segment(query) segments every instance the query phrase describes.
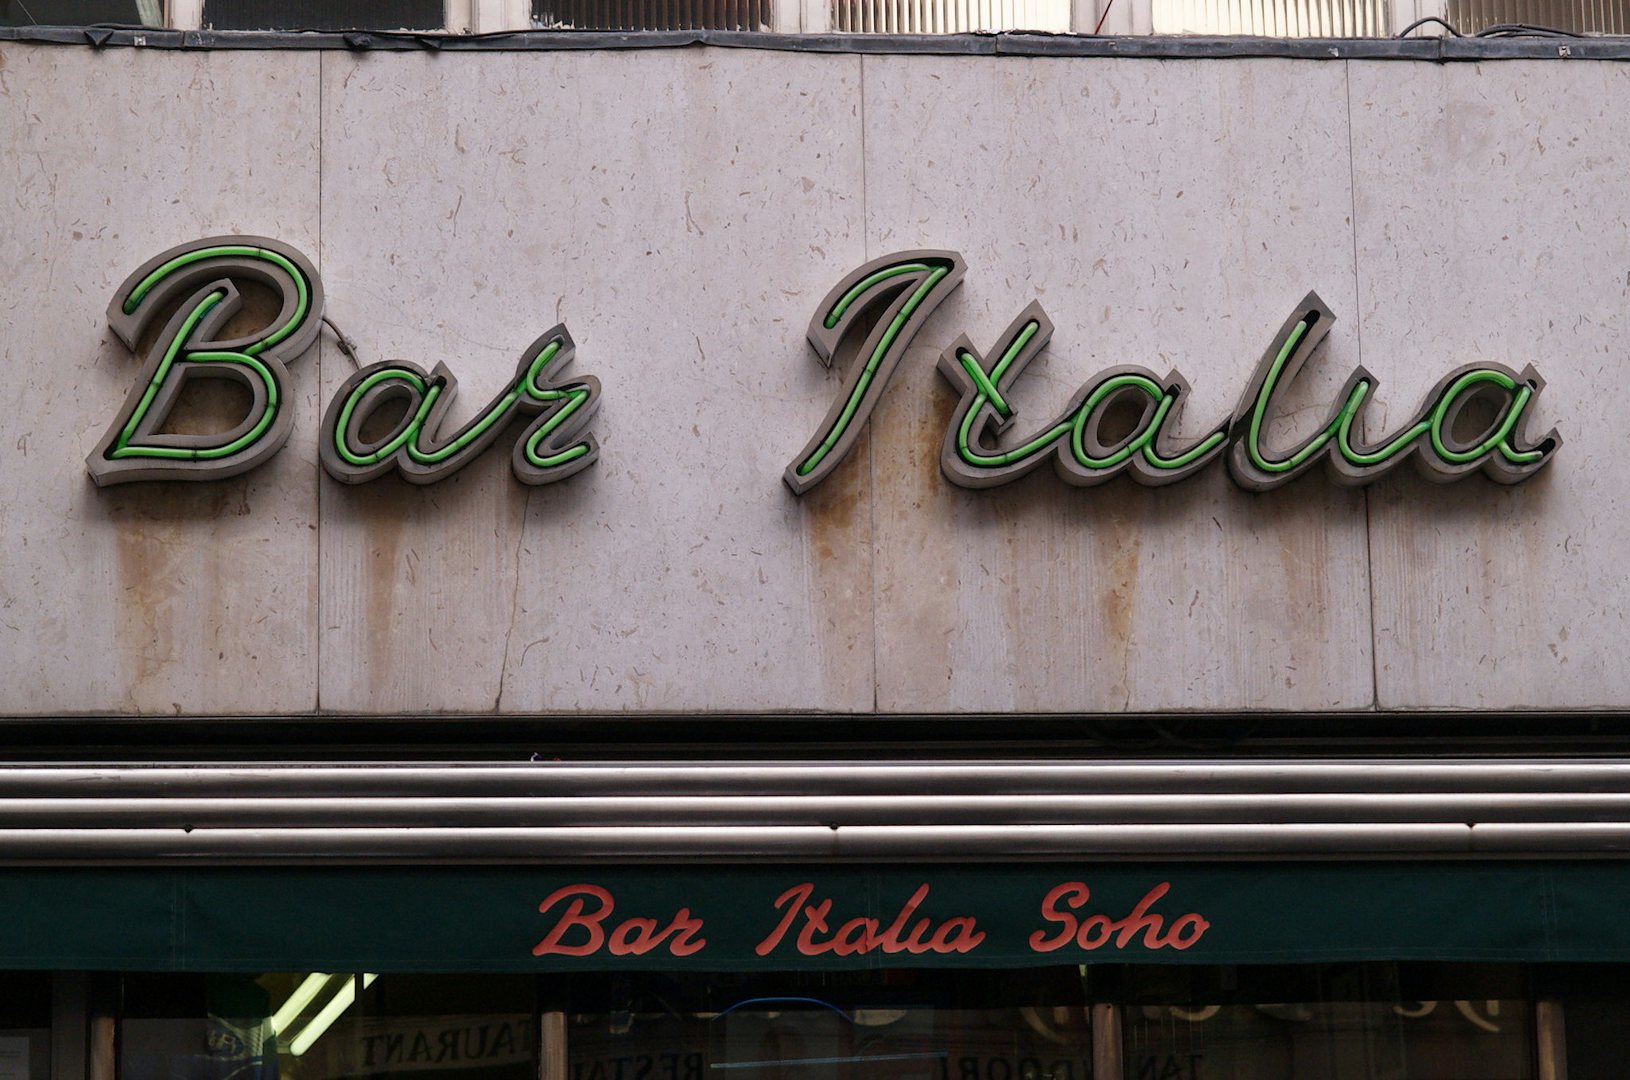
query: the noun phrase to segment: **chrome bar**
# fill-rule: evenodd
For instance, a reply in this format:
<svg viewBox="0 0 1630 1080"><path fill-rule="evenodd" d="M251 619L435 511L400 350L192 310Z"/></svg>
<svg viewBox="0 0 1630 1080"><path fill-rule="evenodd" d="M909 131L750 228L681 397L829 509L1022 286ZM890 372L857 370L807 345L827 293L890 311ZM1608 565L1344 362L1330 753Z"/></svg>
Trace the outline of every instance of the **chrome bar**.
<svg viewBox="0 0 1630 1080"><path fill-rule="evenodd" d="M1630 793L1512 792L1287 794L927 795L879 794L728 796L424 797L320 797L0 799L0 829L56 828L99 829L163 828L574 827L684 824L698 826L802 825L888 825L1282 823L1630 823Z"/></svg>
<svg viewBox="0 0 1630 1080"><path fill-rule="evenodd" d="M0 798L51 798L181 796L233 798L255 796L328 795L560 795L593 793L663 795L756 794L973 794L1364 792L1595 792L1606 794L1630 791L1630 760L1521 761L1455 760L1438 758L1431 761L1092 762L806 763L520 763L512 765L288 765L0 766Z"/></svg>
<svg viewBox="0 0 1630 1080"><path fill-rule="evenodd" d="M1630 762L1441 760L1428 762L1153 762L521 764L500 766L344 765L27 766L0 768L0 858L15 864L186 862L197 858L317 863L326 861L559 863L629 859L818 859L1293 858L1451 856L1502 858L1630 856Z"/></svg>

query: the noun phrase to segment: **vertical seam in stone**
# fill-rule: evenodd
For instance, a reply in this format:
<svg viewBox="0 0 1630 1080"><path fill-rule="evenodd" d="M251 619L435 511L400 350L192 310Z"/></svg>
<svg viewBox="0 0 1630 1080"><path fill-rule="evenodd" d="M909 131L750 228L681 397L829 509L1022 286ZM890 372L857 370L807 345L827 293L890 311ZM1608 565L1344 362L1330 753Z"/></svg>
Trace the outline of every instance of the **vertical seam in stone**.
<svg viewBox="0 0 1630 1080"><path fill-rule="evenodd" d="M319 714L322 710L321 697L324 673L323 654L325 592L323 586L322 542L323 538L322 506L324 489L322 479L323 474L320 452L314 464L316 475L316 580L317 584L315 642L315 709ZM317 273L324 273L324 240L323 225L325 140L324 135L324 86L327 51L319 51L317 79L318 138L317 215ZM319 415L319 439L321 431L323 358L327 346L320 346L317 353L317 392Z"/></svg>
<svg viewBox="0 0 1630 1080"><path fill-rule="evenodd" d="M1355 319L1355 332L1359 365L1363 365L1362 342L1363 313L1358 253L1356 191L1356 158L1353 135L1354 120L1351 102L1351 60L1343 60L1349 164L1350 228L1352 242L1352 262L1354 275ZM1374 570L1373 530L1371 512L1371 485L1362 489L1364 510L1365 550L1368 587L1369 629L1371 644L1372 695L1371 706L1373 710L1380 710L1379 679L1379 643L1376 631L1376 596Z"/></svg>
<svg viewBox="0 0 1630 1080"><path fill-rule="evenodd" d="M498 687L492 711L496 714L500 712L511 646L518 615L522 560L524 549L524 536L530 513L531 498L536 490L536 486L528 486L524 500L513 566L514 579L508 625L505 630L504 647L498 674Z"/></svg>
<svg viewBox="0 0 1630 1080"><path fill-rule="evenodd" d="M875 517L877 482L875 467L875 452L876 430L875 423L867 437L868 469L867 499L868 503L868 566L870 609L872 628L872 680L873 689L872 712L877 713L879 706L878 601L876 565L878 556ZM861 54L858 58L859 121L861 162L861 212L863 261L870 261L869 235L870 231L867 168L865 72L865 56Z"/></svg>

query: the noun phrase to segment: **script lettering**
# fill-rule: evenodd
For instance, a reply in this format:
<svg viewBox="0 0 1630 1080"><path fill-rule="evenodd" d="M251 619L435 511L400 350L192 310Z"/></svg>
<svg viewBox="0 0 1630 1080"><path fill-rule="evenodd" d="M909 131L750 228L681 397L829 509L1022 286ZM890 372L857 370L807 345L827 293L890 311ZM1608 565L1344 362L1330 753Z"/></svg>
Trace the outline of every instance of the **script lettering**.
<svg viewBox="0 0 1630 1080"><path fill-rule="evenodd" d="M1048 892L1042 901L1041 914L1044 921L1058 925L1052 935L1042 929L1031 934L1027 942L1033 952L1053 952L1073 943L1082 950L1094 951L1112 943L1116 951L1132 947L1141 933L1143 947L1152 950L1169 948L1182 952L1197 943L1211 925L1203 916L1192 912L1175 919L1163 934L1167 919L1152 909L1171 890L1170 882L1162 882L1150 889L1128 914L1118 919L1099 913L1082 918L1075 914L1091 900L1091 890L1084 882L1073 881L1060 884Z"/></svg>
<svg viewBox="0 0 1630 1080"><path fill-rule="evenodd" d="M244 473L267 460L283 446L292 431L293 411L288 406L288 363L309 348L319 332L323 308L322 284L307 258L293 248L262 236L224 236L204 239L163 252L140 267L121 284L108 308L108 324L132 351L155 318L180 301L151 349L141 372L116 417L86 462L89 473L98 486L145 480L211 480ZM195 377L237 381L251 393L249 411L231 431L206 435L168 433L162 429L187 383ZM281 304L269 324L246 336L225 337L225 327L242 306L239 281L270 288Z"/></svg>
<svg viewBox="0 0 1630 1080"><path fill-rule="evenodd" d="M823 300L808 330L808 339L822 364L829 367L841 341L868 316L876 314L875 324L859 349L859 358L817 433L784 473L785 483L799 495L827 478L848 453L882 395L889 380L928 315L961 283L966 265L959 254L947 251L903 251L869 262L845 277Z"/></svg>
<svg viewBox="0 0 1630 1080"><path fill-rule="evenodd" d="M323 421L320 455L326 472L340 481L356 485L395 470L412 483L427 484L443 479L481 454L518 417L532 418L512 452L512 468L518 480L534 486L564 479L589 466L597 456L598 444L591 433L576 439L599 405L600 385L592 375L561 384L552 377L571 361L575 347L563 323L546 332L523 353L509 386L457 432L442 434L442 426L457 390L457 380L441 363L429 375L412 363L378 363L353 373L332 400ZM369 442L362 433L370 417L393 402L402 406L402 417L391 431Z"/></svg>
<svg viewBox="0 0 1630 1080"><path fill-rule="evenodd" d="M612 955L644 955L665 944L672 955L681 957L693 955L706 946L706 939L699 937L704 928L703 920L692 915L689 908L681 907L661 930L657 920L641 917L626 919L607 931L606 924L616 905L610 890L594 884L574 884L557 889L539 905L540 914L548 915L559 905L564 905L554 924L533 949L534 956L559 955L579 957L592 955L608 945Z"/></svg>
<svg viewBox="0 0 1630 1080"><path fill-rule="evenodd" d="M1261 358L1233 413L1194 438L1178 434L1189 383L1175 370L1162 376L1139 366L1111 367L1086 382L1052 421L1023 430L1010 391L1053 336L1053 325L1039 302L1029 304L984 354L964 334L940 355L938 370L960 392L939 455L942 473L952 484L985 489L1012 482L1050 460L1063 481L1078 487L1099 484L1123 474L1144 485L1175 484L1225 456L1232 479L1245 489L1261 491L1282 486L1322 462L1343 485L1366 485L1412 457L1429 480L1448 483L1479 471L1501 484L1520 483L1548 464L1562 443L1555 430L1536 440L1526 434L1528 415L1544 383L1531 366L1518 372L1494 362L1462 366L1439 381L1409 422L1376 442L1365 441L1363 417L1378 380L1361 366L1351 374L1320 429L1285 452L1267 446L1266 432L1279 398L1327 336L1336 317L1313 292L1290 315ZM956 252L901 252L866 264L848 275L824 300L810 328L810 342L827 363L845 330L861 311L893 299L860 351L865 361L856 368L817 434L785 474L788 486L799 495L827 477L865 423L908 344L934 306L961 279L963 264ZM1106 419L1125 404L1138 411L1129 431L1110 431ZM1480 398L1493 418L1477 424L1469 407Z"/></svg>
<svg viewBox="0 0 1630 1080"><path fill-rule="evenodd" d="M784 891L773 904L782 914L775 928L754 948L757 955L768 956L778 948L800 917L803 921L795 939L796 950L804 956L828 954L843 956L881 952L885 954L912 953L963 954L976 948L987 938L972 916L955 916L937 923L927 918L919 919L905 937L899 936L929 895L930 886L921 884L884 930L879 919L858 916L842 922L834 933L829 926L834 902L829 897L811 905L815 885L805 882Z"/></svg>

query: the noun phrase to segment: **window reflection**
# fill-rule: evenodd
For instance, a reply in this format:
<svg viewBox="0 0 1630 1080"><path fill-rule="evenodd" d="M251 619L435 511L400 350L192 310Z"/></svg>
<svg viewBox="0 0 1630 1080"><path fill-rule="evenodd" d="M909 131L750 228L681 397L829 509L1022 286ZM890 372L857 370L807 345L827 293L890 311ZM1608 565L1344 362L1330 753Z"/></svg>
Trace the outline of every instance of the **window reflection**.
<svg viewBox="0 0 1630 1080"><path fill-rule="evenodd" d="M0 980L0 1080L51 1080L50 977L48 973L13 973Z"/></svg>
<svg viewBox="0 0 1630 1080"><path fill-rule="evenodd" d="M568 1029L571 1080L632 1080L637 1077L689 1080L1032 1080L1086 1080L1092 1074L1088 1024L1032 1024L1036 1010L1012 1009L967 1010L924 1007L856 1010L851 1014L799 1004L733 1010L726 1014L675 1015L658 1012L628 1015L626 1030L616 1031L612 1015L579 1014Z"/></svg>
<svg viewBox="0 0 1630 1080"><path fill-rule="evenodd" d="M537 1080L534 980L521 976L378 976L371 973L276 973L253 976L127 976L121 1039L122 1080L328 1080L412 1076L417 1080Z"/></svg>
<svg viewBox="0 0 1630 1080"><path fill-rule="evenodd" d="M425 976L339 972L124 977L120 1042L122 1080L581 1080L1104 1080L1093 1064L1119 1059L1124 1080L1531 1080L1538 1053L1528 975L1516 966L1351 964L1295 967L1067 966L1017 971L887 970L766 974L649 973L519 976ZM18 1013L15 1027L0 1027L0 1080L49 1080L46 1029ZM27 1068L6 1072L8 1038L27 1045Z"/></svg>
<svg viewBox="0 0 1630 1080"><path fill-rule="evenodd" d="M279 1075L275 1036L268 1023L273 1001L267 989L249 976L211 976L190 980L186 986L156 984L153 989L164 993L145 999L162 1014L153 1015L138 1006L136 1015L127 1017L121 1029L121 1080L271 1080ZM126 985L127 1002L131 987Z"/></svg>
<svg viewBox="0 0 1630 1080"><path fill-rule="evenodd" d="M621 979L573 986L566 1040L571 1080L1004 1080L1087 1080L1091 1075L1091 1020L1078 969L1064 968L1022 973L882 971L774 976Z"/></svg>
<svg viewBox="0 0 1630 1080"><path fill-rule="evenodd" d="M1328 1003L1212 1006L1190 1010L1143 1008L1127 1020L1126 1076L1191 1080L1274 1080L1313 1076L1342 1080L1393 1078L1416 1080L1526 1080L1529 1056L1521 1003L1496 1001L1429 1004L1427 1011L1405 1014L1398 1007L1377 1003Z"/></svg>
<svg viewBox="0 0 1630 1080"><path fill-rule="evenodd" d="M1458 970L1445 966L1422 972L1383 963L1294 969L1218 969L1191 973L1187 987L1141 973L1130 974L1132 1002L1123 1010L1124 1074L1127 1080L1282 1080L1311 1076L1341 1080L1526 1080L1533 1075L1531 1003L1521 999L1521 976L1513 969Z"/></svg>

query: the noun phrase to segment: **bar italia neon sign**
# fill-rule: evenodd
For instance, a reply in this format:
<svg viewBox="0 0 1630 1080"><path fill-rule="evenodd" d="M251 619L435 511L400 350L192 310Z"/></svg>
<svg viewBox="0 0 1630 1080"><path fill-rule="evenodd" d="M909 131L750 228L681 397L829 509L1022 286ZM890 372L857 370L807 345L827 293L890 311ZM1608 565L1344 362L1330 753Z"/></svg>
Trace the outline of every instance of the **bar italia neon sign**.
<svg viewBox="0 0 1630 1080"><path fill-rule="evenodd" d="M1374 444L1363 441L1360 421L1378 380L1362 367L1352 372L1321 429L1287 452L1270 450L1263 435L1277 395L1291 383L1328 333L1335 315L1311 292L1286 319L1260 361L1233 414L1200 438L1185 442L1175 435L1189 385L1176 370L1163 377L1140 366L1120 366L1101 372L1079 389L1056 419L1025 435L1004 439L1017 416L1007 394L1051 338L1053 327L1039 303L1028 305L983 355L966 335L958 339L939 357L939 371L961 394L944 439L940 469L953 484L981 489L1011 482L1051 460L1065 482L1088 487L1124 474L1145 485L1165 485L1185 479L1222 456L1239 486L1258 491L1279 487L1324 461L1338 483L1365 485L1412 457L1429 479L1448 483L1480 470L1498 483L1519 483L1547 465L1562 442L1554 430L1536 442L1525 436L1525 416L1544 383L1531 366L1518 373L1498 364L1464 365L1441 379L1409 423ZM870 262L848 275L822 300L807 337L823 363L830 364L839 344L867 320L875 319L841 392L818 431L785 472L785 483L799 495L826 479L846 456L927 315L961 283L966 264L956 251L922 250L897 253ZM1501 399L1492 424L1468 442L1453 434L1465 408L1483 394ZM1106 440L1103 428L1110 410L1129 398L1142 410L1130 433Z"/></svg>
<svg viewBox="0 0 1630 1080"><path fill-rule="evenodd" d="M118 415L86 462L97 485L152 479L212 480L249 471L274 455L289 438L293 415L286 403L287 365L316 341L323 313L323 291L318 274L304 255L288 245L264 237L230 236L205 239L164 252L137 269L122 283L109 307L109 326L131 349L162 312L175 307ZM562 383L555 378L573 357L575 346L563 323L545 332L524 351L509 385L471 421L454 431L443 431L458 382L444 364L429 372L407 362L379 362L356 371L341 387L324 415L320 456L327 473L345 483L361 483L394 471L418 485L443 479L479 456L517 419L529 420L511 455L513 470L521 482L535 485L561 480L591 465L599 452L593 436L583 433L599 402L600 385L592 376ZM162 428L186 383L193 378L230 379L247 386L252 397L248 416L231 432L206 436L162 433ZM282 301L278 316L255 334L225 340L218 335L243 303L236 281L253 281L270 288ZM370 438L363 433L369 420L395 402L402 416L385 434Z"/></svg>
<svg viewBox="0 0 1630 1080"><path fill-rule="evenodd" d="M1497 363L1463 366L1443 377L1406 425L1375 443L1363 441L1361 420L1378 381L1362 367L1351 373L1322 428L1286 452L1268 449L1263 435L1277 395L1291 383L1328 333L1335 315L1311 292L1286 319L1260 361L1233 414L1196 440L1175 434L1189 387L1181 375L1125 365L1101 372L1082 386L1056 418L1023 436L1008 437L1017 415L1007 396L1054 330L1039 302L1030 304L983 354L965 334L942 353L938 369L961 393L942 446L941 469L951 483L975 489L1006 484L1051 460L1065 482L1086 487L1125 474L1146 485L1174 484L1224 456L1233 480L1252 491L1279 487L1323 461L1341 484L1367 484L1412 457L1430 479L1448 483L1480 470L1498 483L1519 483L1547 465L1562 443L1555 430L1535 442L1526 435L1527 412L1544 384L1531 366L1517 373ZM109 307L109 326L132 350L163 312L171 312L120 411L86 462L98 486L143 480L212 480L249 471L274 456L291 434L287 365L312 345L322 324L324 296L319 276L302 252L265 237L227 236L199 240L156 255L124 280ZM511 455L518 480L535 485L566 479L594 463L599 447L586 428L600 401L601 387L594 377L560 380L576 349L564 323L548 330L523 351L510 382L477 416L455 430L444 430L458 382L444 364L429 372L409 362L374 363L349 376L327 407L320 435L320 460L332 478L355 485L393 472L418 485L440 481L479 457L517 420L527 421ZM870 325L841 391L813 438L785 472L786 484L799 495L825 480L846 457L922 325L966 275L962 256L946 249L898 252L858 267L830 290L811 323L807 339L828 366L842 345ZM236 380L252 395L248 414L230 431L209 435L166 433L163 428L187 383L196 377ZM277 295L281 310L266 326L247 336L222 336L242 304L239 282L254 282ZM1469 440L1454 435L1467 406L1489 396L1498 400L1493 420ZM1105 418L1127 400L1142 411L1129 432L1110 436ZM371 421L396 409L400 417L382 434L366 435Z"/></svg>

